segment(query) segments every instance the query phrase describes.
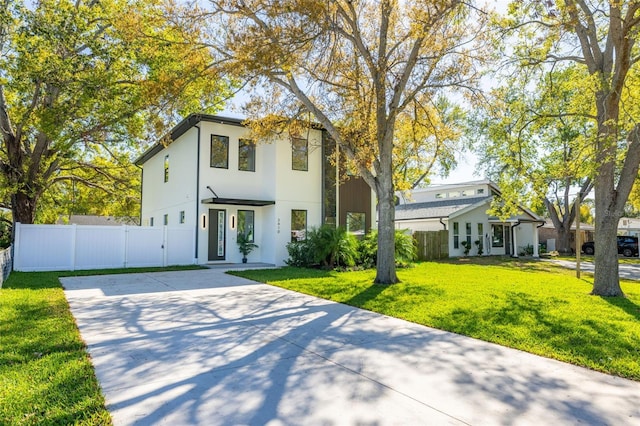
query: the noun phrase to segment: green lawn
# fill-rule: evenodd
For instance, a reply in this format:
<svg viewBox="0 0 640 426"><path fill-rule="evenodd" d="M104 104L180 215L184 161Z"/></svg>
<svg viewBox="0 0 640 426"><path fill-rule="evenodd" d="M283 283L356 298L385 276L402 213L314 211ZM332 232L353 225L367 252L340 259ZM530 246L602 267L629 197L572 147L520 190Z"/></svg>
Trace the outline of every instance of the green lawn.
<svg viewBox="0 0 640 426"><path fill-rule="evenodd" d="M98 385L91 362L70 311L58 278L62 276L69 276L140 272L163 270L168 268L147 268L95 271L23 273L13 272L0 291L0 425L111 425L111 418L105 407L105 402Z"/></svg>
<svg viewBox="0 0 640 426"><path fill-rule="evenodd" d="M577 280L574 271L565 270L542 261L528 261L505 259L472 258L452 261L419 263L414 267L397 271L402 283L390 286L372 285L376 271L340 272L287 268L276 270L234 271L236 275L355 306L429 326L458 333L635 380L640 380L640 283L625 281L621 284L628 298L602 298L589 295L592 287L592 277L587 275Z"/></svg>

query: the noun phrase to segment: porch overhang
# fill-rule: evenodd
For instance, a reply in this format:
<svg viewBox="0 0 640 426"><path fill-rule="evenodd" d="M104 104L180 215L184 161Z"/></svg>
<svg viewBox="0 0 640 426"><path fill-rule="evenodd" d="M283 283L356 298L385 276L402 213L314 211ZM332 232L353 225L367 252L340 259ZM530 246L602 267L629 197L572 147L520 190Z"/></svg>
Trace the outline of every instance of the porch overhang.
<svg viewBox="0 0 640 426"><path fill-rule="evenodd" d="M226 198L213 197L211 198L204 199L200 202L203 204L233 205L244 206L252 206L257 207L261 206L274 205L276 201L270 200L260 200L248 199Z"/></svg>

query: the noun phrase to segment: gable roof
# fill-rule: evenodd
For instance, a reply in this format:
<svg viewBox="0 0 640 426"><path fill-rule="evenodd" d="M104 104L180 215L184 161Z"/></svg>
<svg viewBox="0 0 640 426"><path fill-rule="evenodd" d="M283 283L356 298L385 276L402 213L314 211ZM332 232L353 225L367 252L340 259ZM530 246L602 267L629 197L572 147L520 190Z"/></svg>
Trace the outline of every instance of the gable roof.
<svg viewBox="0 0 640 426"><path fill-rule="evenodd" d="M476 207L490 200L491 196L483 196L485 197L457 198L434 201L414 203L403 204L396 206L395 220L429 219L442 218L446 218L459 211L472 206Z"/></svg>
<svg viewBox="0 0 640 426"><path fill-rule="evenodd" d="M450 219L490 203L494 196L483 196L485 197L461 198L406 204L396 206L396 221L426 219L441 219L445 218ZM543 219L525 207L519 206L523 214L529 216L531 219L518 219L518 220L538 222L543 223Z"/></svg>
<svg viewBox="0 0 640 426"><path fill-rule="evenodd" d="M207 114L191 114L172 128L168 135L163 140L169 139L169 143L173 142L201 121L217 123L243 127L244 120L242 119L225 117ZM165 144L161 141L157 142L149 148L136 159L134 161L135 165L140 166L165 148Z"/></svg>

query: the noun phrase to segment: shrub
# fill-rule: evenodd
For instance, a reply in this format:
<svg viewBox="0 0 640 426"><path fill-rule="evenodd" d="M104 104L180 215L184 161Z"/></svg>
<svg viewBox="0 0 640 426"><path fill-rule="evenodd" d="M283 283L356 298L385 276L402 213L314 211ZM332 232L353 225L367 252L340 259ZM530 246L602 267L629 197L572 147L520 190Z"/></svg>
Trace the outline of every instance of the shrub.
<svg viewBox="0 0 640 426"><path fill-rule="evenodd" d="M300 241L293 241L287 244L287 250L289 255L289 259L284 262L290 266L307 268L313 266L314 262L311 250L308 243L308 240L302 240Z"/></svg>
<svg viewBox="0 0 640 426"><path fill-rule="evenodd" d="M358 258L358 246L357 239L343 228L336 228L330 225L324 225L319 228L308 231L306 240L292 242L287 245L287 249L289 254L289 259L285 262L291 266L308 267L318 265L327 268L334 268L340 266L345 266L350 267L355 265Z"/></svg>
<svg viewBox="0 0 640 426"><path fill-rule="evenodd" d="M415 260L417 253L417 249L413 236L408 234L403 230L395 230L395 257L396 265L402 267L406 266ZM377 246L378 231L371 231L360 243L359 251L360 253L360 261L363 266L367 268L375 267L377 260Z"/></svg>
<svg viewBox="0 0 640 426"><path fill-rule="evenodd" d="M8 248L11 244L11 224L4 221L0 217L0 249Z"/></svg>
<svg viewBox="0 0 640 426"><path fill-rule="evenodd" d="M354 266L358 257L357 246L357 239L343 228L339 227L337 228L330 225L324 225L317 229L313 229L309 232L307 237L312 254L313 259L322 266L328 268L333 268L337 266Z"/></svg>

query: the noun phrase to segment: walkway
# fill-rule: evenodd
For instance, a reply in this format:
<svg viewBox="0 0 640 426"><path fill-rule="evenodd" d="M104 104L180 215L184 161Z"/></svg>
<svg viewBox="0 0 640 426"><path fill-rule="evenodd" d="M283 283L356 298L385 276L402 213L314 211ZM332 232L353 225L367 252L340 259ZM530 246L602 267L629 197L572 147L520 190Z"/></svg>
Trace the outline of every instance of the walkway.
<svg viewBox="0 0 640 426"><path fill-rule="evenodd" d="M191 271L62 278L71 308L86 342L115 425L419 425L481 425L600 424L619 425L640 423L640 383L613 377L533 355L300 294L226 275L218 269Z"/></svg>
<svg viewBox="0 0 640 426"><path fill-rule="evenodd" d="M631 280L640 280L640 263L619 263L619 274L620 278ZM563 267L571 269L576 269L576 263L575 261L559 259L545 259ZM589 260L581 260L581 271L593 274L595 269L594 263Z"/></svg>

